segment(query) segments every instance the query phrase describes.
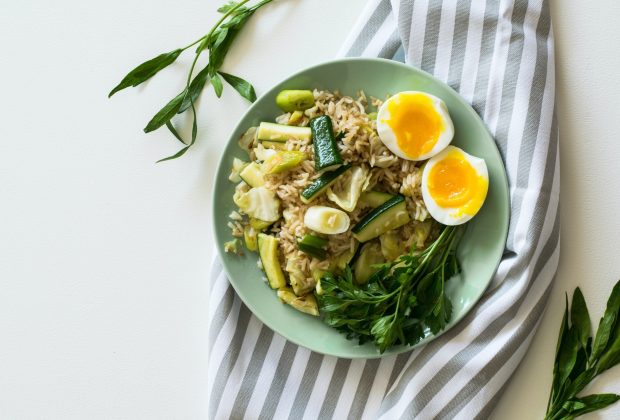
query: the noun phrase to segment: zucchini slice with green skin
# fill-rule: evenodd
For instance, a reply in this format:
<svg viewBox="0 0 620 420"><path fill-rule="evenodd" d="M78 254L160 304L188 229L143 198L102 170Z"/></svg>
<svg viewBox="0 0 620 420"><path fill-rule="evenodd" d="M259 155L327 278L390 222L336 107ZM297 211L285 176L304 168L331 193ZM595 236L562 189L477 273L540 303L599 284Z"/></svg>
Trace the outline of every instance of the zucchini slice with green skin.
<svg viewBox="0 0 620 420"><path fill-rule="evenodd" d="M279 108L286 112L301 111L311 108L315 104L313 92L309 90L281 90L276 97L276 103Z"/></svg>
<svg viewBox="0 0 620 420"><path fill-rule="evenodd" d="M325 259L327 255L327 251L324 249L315 247L301 243L298 243L298 246L299 250L306 254L316 258L320 260L324 260Z"/></svg>
<svg viewBox="0 0 620 420"><path fill-rule="evenodd" d="M388 193L377 191L367 191L360 196L359 203L360 203L369 207L374 208L378 207L394 197L394 195Z"/></svg>
<svg viewBox="0 0 620 420"><path fill-rule="evenodd" d="M405 197L401 195L397 195L380 206L374 209L369 213L352 228L353 237L361 242L366 242L381 235L386 232L404 225L410 221L410 217L406 207Z"/></svg>
<svg viewBox="0 0 620 420"><path fill-rule="evenodd" d="M343 162L334 135L332 121L328 115L323 115L312 119L309 123L312 135L315 160L315 169L318 171L325 170L329 171L338 168Z"/></svg>
<svg viewBox="0 0 620 420"><path fill-rule="evenodd" d="M301 192L300 197L302 201L307 204L316 198L321 194L325 192L327 188L335 182L337 178L351 168L351 164L345 164L333 171L327 172L324 173Z"/></svg>
<svg viewBox="0 0 620 420"><path fill-rule="evenodd" d="M325 239L314 235L309 234L305 234L303 238L299 240L299 244L302 244L317 248L323 248L328 245L328 240Z"/></svg>
<svg viewBox="0 0 620 420"><path fill-rule="evenodd" d="M240 178L245 182L251 187L259 187L265 184L264 176L259 164L255 162L253 162L244 167L244 168L239 174Z"/></svg>
<svg viewBox="0 0 620 420"><path fill-rule="evenodd" d="M363 245L363 246L358 258L355 262L353 266L354 277L357 284L363 284L367 282L367 280L378 270L371 266L376 264L380 264L385 261L378 243L373 242Z"/></svg>
<svg viewBox="0 0 620 420"><path fill-rule="evenodd" d="M272 289L277 289L286 286L286 280L283 272L281 268L278 256L278 240L273 236L261 233L258 236L258 246L259 254L263 268L267 277L269 284Z"/></svg>
<svg viewBox="0 0 620 420"><path fill-rule="evenodd" d="M312 132L309 127L304 127L285 125L266 122L261 122L257 131L257 137L259 141L268 141L285 142L290 139L298 139L307 140L311 138Z"/></svg>
<svg viewBox="0 0 620 420"><path fill-rule="evenodd" d="M311 234L307 234L298 241L298 248L303 252L309 255L317 258L323 260L326 258L327 254L326 250L324 249L329 242L325 239Z"/></svg>

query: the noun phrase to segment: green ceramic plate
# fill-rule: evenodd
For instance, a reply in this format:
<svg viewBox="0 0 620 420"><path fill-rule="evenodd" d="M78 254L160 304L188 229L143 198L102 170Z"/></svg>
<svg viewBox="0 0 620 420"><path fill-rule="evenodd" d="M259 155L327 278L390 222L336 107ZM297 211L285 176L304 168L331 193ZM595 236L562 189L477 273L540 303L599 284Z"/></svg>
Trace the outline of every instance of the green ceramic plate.
<svg viewBox="0 0 620 420"><path fill-rule="evenodd" d="M381 356L373 344L358 345L324 324L319 319L299 312L279 302L275 292L262 280L263 274L256 266L257 254L248 252L242 257L224 253L221 245L232 237L227 226L228 216L235 208L232 198L235 185L227 180L233 158L247 159L247 154L236 145L239 138L249 127L263 121L271 121L282 112L275 105L276 94L283 89L320 89L339 90L344 94L353 96L362 89L369 95L380 97L406 90L419 90L433 94L444 100L448 107L455 126L454 144L474 155L485 159L489 173L489 193L482 210L470 223L459 248L462 274L448 282L447 292L454 306L453 319L445 331L459 321L473 306L487 287L495 272L503 253L509 221L509 202L507 178L498 149L482 121L472 108L450 87L419 70L394 61L379 59L353 58L332 61L308 68L277 84L255 102L241 119L232 133L219 164L213 198L213 224L218 250L231 283L243 301L261 321L288 340L317 352L347 358L372 358ZM400 353L413 347L400 346L389 349L384 354ZM427 336L420 344L431 341L435 336Z"/></svg>

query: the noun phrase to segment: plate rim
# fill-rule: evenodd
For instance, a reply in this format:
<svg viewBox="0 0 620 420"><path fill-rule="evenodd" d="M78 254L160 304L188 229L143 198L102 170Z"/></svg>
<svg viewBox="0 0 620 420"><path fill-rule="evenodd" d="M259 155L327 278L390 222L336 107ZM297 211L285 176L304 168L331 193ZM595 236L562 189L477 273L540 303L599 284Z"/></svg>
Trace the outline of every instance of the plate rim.
<svg viewBox="0 0 620 420"><path fill-rule="evenodd" d="M233 129L231 130L223 151L218 160L215 172L214 186L211 195L211 224L217 252L228 281L242 302L258 320L274 332L290 342L314 352L324 355L350 359L376 359L413 350L436 339L452 329L466 316L470 313L485 292L492 281L502 260L501 254L494 268L492 275L486 281L486 285L473 297L471 306L457 317L451 319L446 328L438 333L424 338L414 345L400 345L383 353L372 354L368 355L347 354L336 351L326 352L290 338L256 312L256 307L249 298L238 288L225 263L224 253L216 228L216 206L219 189L217 176L222 169L226 154L226 150L234 139L232 135L240 129L243 121L250 112L257 108L261 99L272 91L278 85L290 79L324 66L342 63L369 62L378 62L402 68L413 73L417 73L450 90L454 93L458 102L466 108L468 113L480 122L494 145L493 150L501 166L501 182L504 187L501 200L506 203L504 215L506 222L502 227L502 240L505 248L509 230L511 215L510 188L505 164L495 139L484 121L468 102L453 88L429 73L416 67L394 60L376 57L345 57L325 61L306 67L291 74L270 85L245 111L239 118ZM355 346L355 340L349 340Z"/></svg>

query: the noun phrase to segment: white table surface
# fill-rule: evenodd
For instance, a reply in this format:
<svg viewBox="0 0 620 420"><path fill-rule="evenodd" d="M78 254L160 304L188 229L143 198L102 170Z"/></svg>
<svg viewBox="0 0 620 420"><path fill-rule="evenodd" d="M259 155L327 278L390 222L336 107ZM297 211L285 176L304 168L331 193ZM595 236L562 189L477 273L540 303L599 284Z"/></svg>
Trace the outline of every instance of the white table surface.
<svg viewBox="0 0 620 420"><path fill-rule="evenodd" d="M110 0L95 3L70 0L50 2L27 0L0 4L0 313L0 419L198 419L206 417L207 285L208 268L214 249L210 222L213 173L228 134L248 105L228 87L219 101L210 90L200 102L200 134L196 146L181 160L155 165L154 161L176 151L179 146L164 129L145 136L141 130L152 114L181 88L189 57L184 57L145 86L122 92L110 100L105 95L128 70L146 58L183 45L206 32L216 17L215 2L181 1ZM613 0L599 0L595 9L582 7L582 3L556 0L552 4L557 40L559 114L562 133L562 254L557 281L545 316L531 346L496 411L495 419L536 419L545 408L557 331L563 309L563 292L581 285L594 318L599 318L611 286L620 275L620 198L619 141L616 126L620 109L619 3ZM334 56L366 0L280 0L258 13L241 35L224 68L252 80L259 94L293 71ZM620 392L619 368L607 373L592 390ZM620 404L590 418L620 419Z"/></svg>

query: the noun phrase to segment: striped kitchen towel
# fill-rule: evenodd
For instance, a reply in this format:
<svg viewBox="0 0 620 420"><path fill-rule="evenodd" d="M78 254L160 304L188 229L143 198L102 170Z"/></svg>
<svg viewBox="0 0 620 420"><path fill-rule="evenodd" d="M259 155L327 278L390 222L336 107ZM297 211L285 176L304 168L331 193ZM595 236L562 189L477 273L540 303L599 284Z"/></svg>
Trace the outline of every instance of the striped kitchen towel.
<svg viewBox="0 0 620 420"><path fill-rule="evenodd" d="M258 321L241 302L226 279L219 260L213 264L210 302L209 417L215 419L316 419L487 418L529 345L543 313L557 267L559 254L559 175L558 132L554 109L554 48L548 0L371 0L341 53L352 56L376 56L398 59L433 74L457 90L483 118L496 141L505 162L510 184L511 219L505 254L491 285L481 300L463 320L445 334L427 345L410 352L377 360L353 360L324 356L288 342Z"/></svg>

